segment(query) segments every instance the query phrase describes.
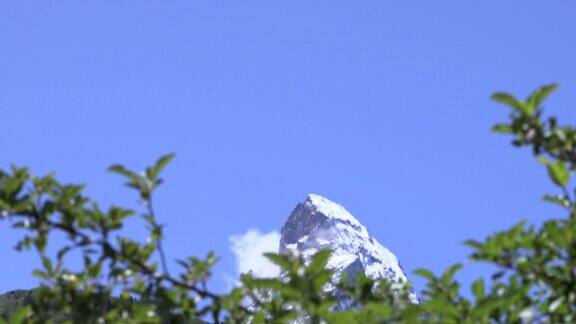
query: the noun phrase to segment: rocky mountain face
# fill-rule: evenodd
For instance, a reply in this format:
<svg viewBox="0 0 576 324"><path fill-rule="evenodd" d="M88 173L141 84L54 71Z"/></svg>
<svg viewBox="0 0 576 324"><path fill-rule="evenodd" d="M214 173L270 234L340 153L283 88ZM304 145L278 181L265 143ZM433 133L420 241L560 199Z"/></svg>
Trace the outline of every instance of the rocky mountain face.
<svg viewBox="0 0 576 324"><path fill-rule="evenodd" d="M396 256L377 241L359 221L355 218L343 207L338 204L318 195L310 194L305 201L297 205L288 218L281 230L280 253L298 252L306 258L323 248L331 248L334 252L328 263L329 267L335 270L336 276L340 276L344 273L348 273L351 280L359 273L363 273L369 277L389 279L393 282L407 282L407 277ZM411 291L410 298L411 303L419 303L416 294Z"/></svg>

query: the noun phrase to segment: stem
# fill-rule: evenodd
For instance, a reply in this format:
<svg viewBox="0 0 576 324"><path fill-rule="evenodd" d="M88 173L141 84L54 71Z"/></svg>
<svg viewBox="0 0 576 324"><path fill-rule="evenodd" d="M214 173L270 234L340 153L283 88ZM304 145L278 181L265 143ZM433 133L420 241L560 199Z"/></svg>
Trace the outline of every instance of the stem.
<svg viewBox="0 0 576 324"><path fill-rule="evenodd" d="M162 232L160 232L160 234L156 240L156 244L157 246L162 268L165 276L169 277L169 271L166 259L166 257L162 244ZM152 227L153 226L155 230L160 228L158 224L156 222L156 218L154 208L153 209L152 197L150 197L147 201L147 206L148 212L151 217L153 221Z"/></svg>

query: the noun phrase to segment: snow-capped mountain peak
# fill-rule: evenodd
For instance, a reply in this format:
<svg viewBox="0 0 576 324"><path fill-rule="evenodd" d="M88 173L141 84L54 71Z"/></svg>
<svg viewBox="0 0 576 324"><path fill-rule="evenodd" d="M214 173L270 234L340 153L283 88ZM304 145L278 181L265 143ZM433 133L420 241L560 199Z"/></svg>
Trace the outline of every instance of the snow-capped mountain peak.
<svg viewBox="0 0 576 324"><path fill-rule="evenodd" d="M291 251L301 253L306 259L322 248L331 248L334 252L327 265L336 271L336 275L339 276L346 271L352 277L360 271L372 278L386 278L398 283L407 281L407 277L396 256L372 237L366 228L349 212L342 206L326 198L316 194L309 194L305 201L297 205L288 218L281 231L280 253L286 253ZM417 296L413 292L410 297L411 302L417 303Z"/></svg>
<svg viewBox="0 0 576 324"><path fill-rule="evenodd" d="M356 218L349 213L344 207L326 198L314 193L309 193L305 202L305 203L310 205L318 212L326 216L326 217L340 220L350 222L352 225L359 226L365 229Z"/></svg>

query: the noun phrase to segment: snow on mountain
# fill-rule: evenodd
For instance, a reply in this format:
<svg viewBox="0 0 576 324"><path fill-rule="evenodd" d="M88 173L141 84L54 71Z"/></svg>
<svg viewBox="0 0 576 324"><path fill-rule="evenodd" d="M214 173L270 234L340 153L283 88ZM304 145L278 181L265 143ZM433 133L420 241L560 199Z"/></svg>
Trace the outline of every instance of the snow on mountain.
<svg viewBox="0 0 576 324"><path fill-rule="evenodd" d="M407 282L407 277L396 256L372 237L366 228L342 206L324 197L314 194L309 194L307 198L303 203L299 203L290 215L281 230L280 253L298 252L306 258L312 255L322 248L332 248L334 252L328 263L329 267L335 270L337 277L346 271L352 277L362 270L370 278L387 278L394 282ZM414 303L418 302L416 294L411 292L410 301Z"/></svg>

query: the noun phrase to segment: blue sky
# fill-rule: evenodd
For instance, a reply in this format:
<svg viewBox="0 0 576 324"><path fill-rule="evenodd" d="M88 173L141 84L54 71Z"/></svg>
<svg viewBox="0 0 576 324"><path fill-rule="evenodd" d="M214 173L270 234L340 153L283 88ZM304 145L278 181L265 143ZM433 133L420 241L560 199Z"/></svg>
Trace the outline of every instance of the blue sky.
<svg viewBox="0 0 576 324"><path fill-rule="evenodd" d="M525 218L536 223L548 217L561 216L561 211L540 202L543 192L555 192L542 167L531 159L529 152L511 149L508 138L491 134L488 127L506 118L506 110L487 100L494 90L507 90L523 96L536 86L552 81L561 83L561 89L546 103L564 122L575 120L576 86L575 3L571 1L375 1L286 1L240 0L153 1L4 1L0 3L0 166L29 165L38 175L54 170L63 181L88 183L87 193L106 203L116 202L137 207L136 196L122 187L118 178L105 172L107 166L118 161L138 170L165 152L177 152L177 157L165 172L166 184L159 190L156 203L160 220L167 225L166 249L171 259L215 251L221 258L212 285L216 289L226 288L226 277L236 271L228 237L257 227L263 234L279 229L293 207L313 191L343 204L386 246L396 253L407 270L423 267L439 271L454 262L464 261L468 251L461 243L466 238L480 238ZM10 250L19 235L4 224L0 225L0 261L0 291L37 285L29 273L37 263L35 255ZM471 266L460 275L465 282L486 272L485 267ZM141 237L141 230L129 229L128 234ZM422 280L415 279L416 288L422 288Z"/></svg>

